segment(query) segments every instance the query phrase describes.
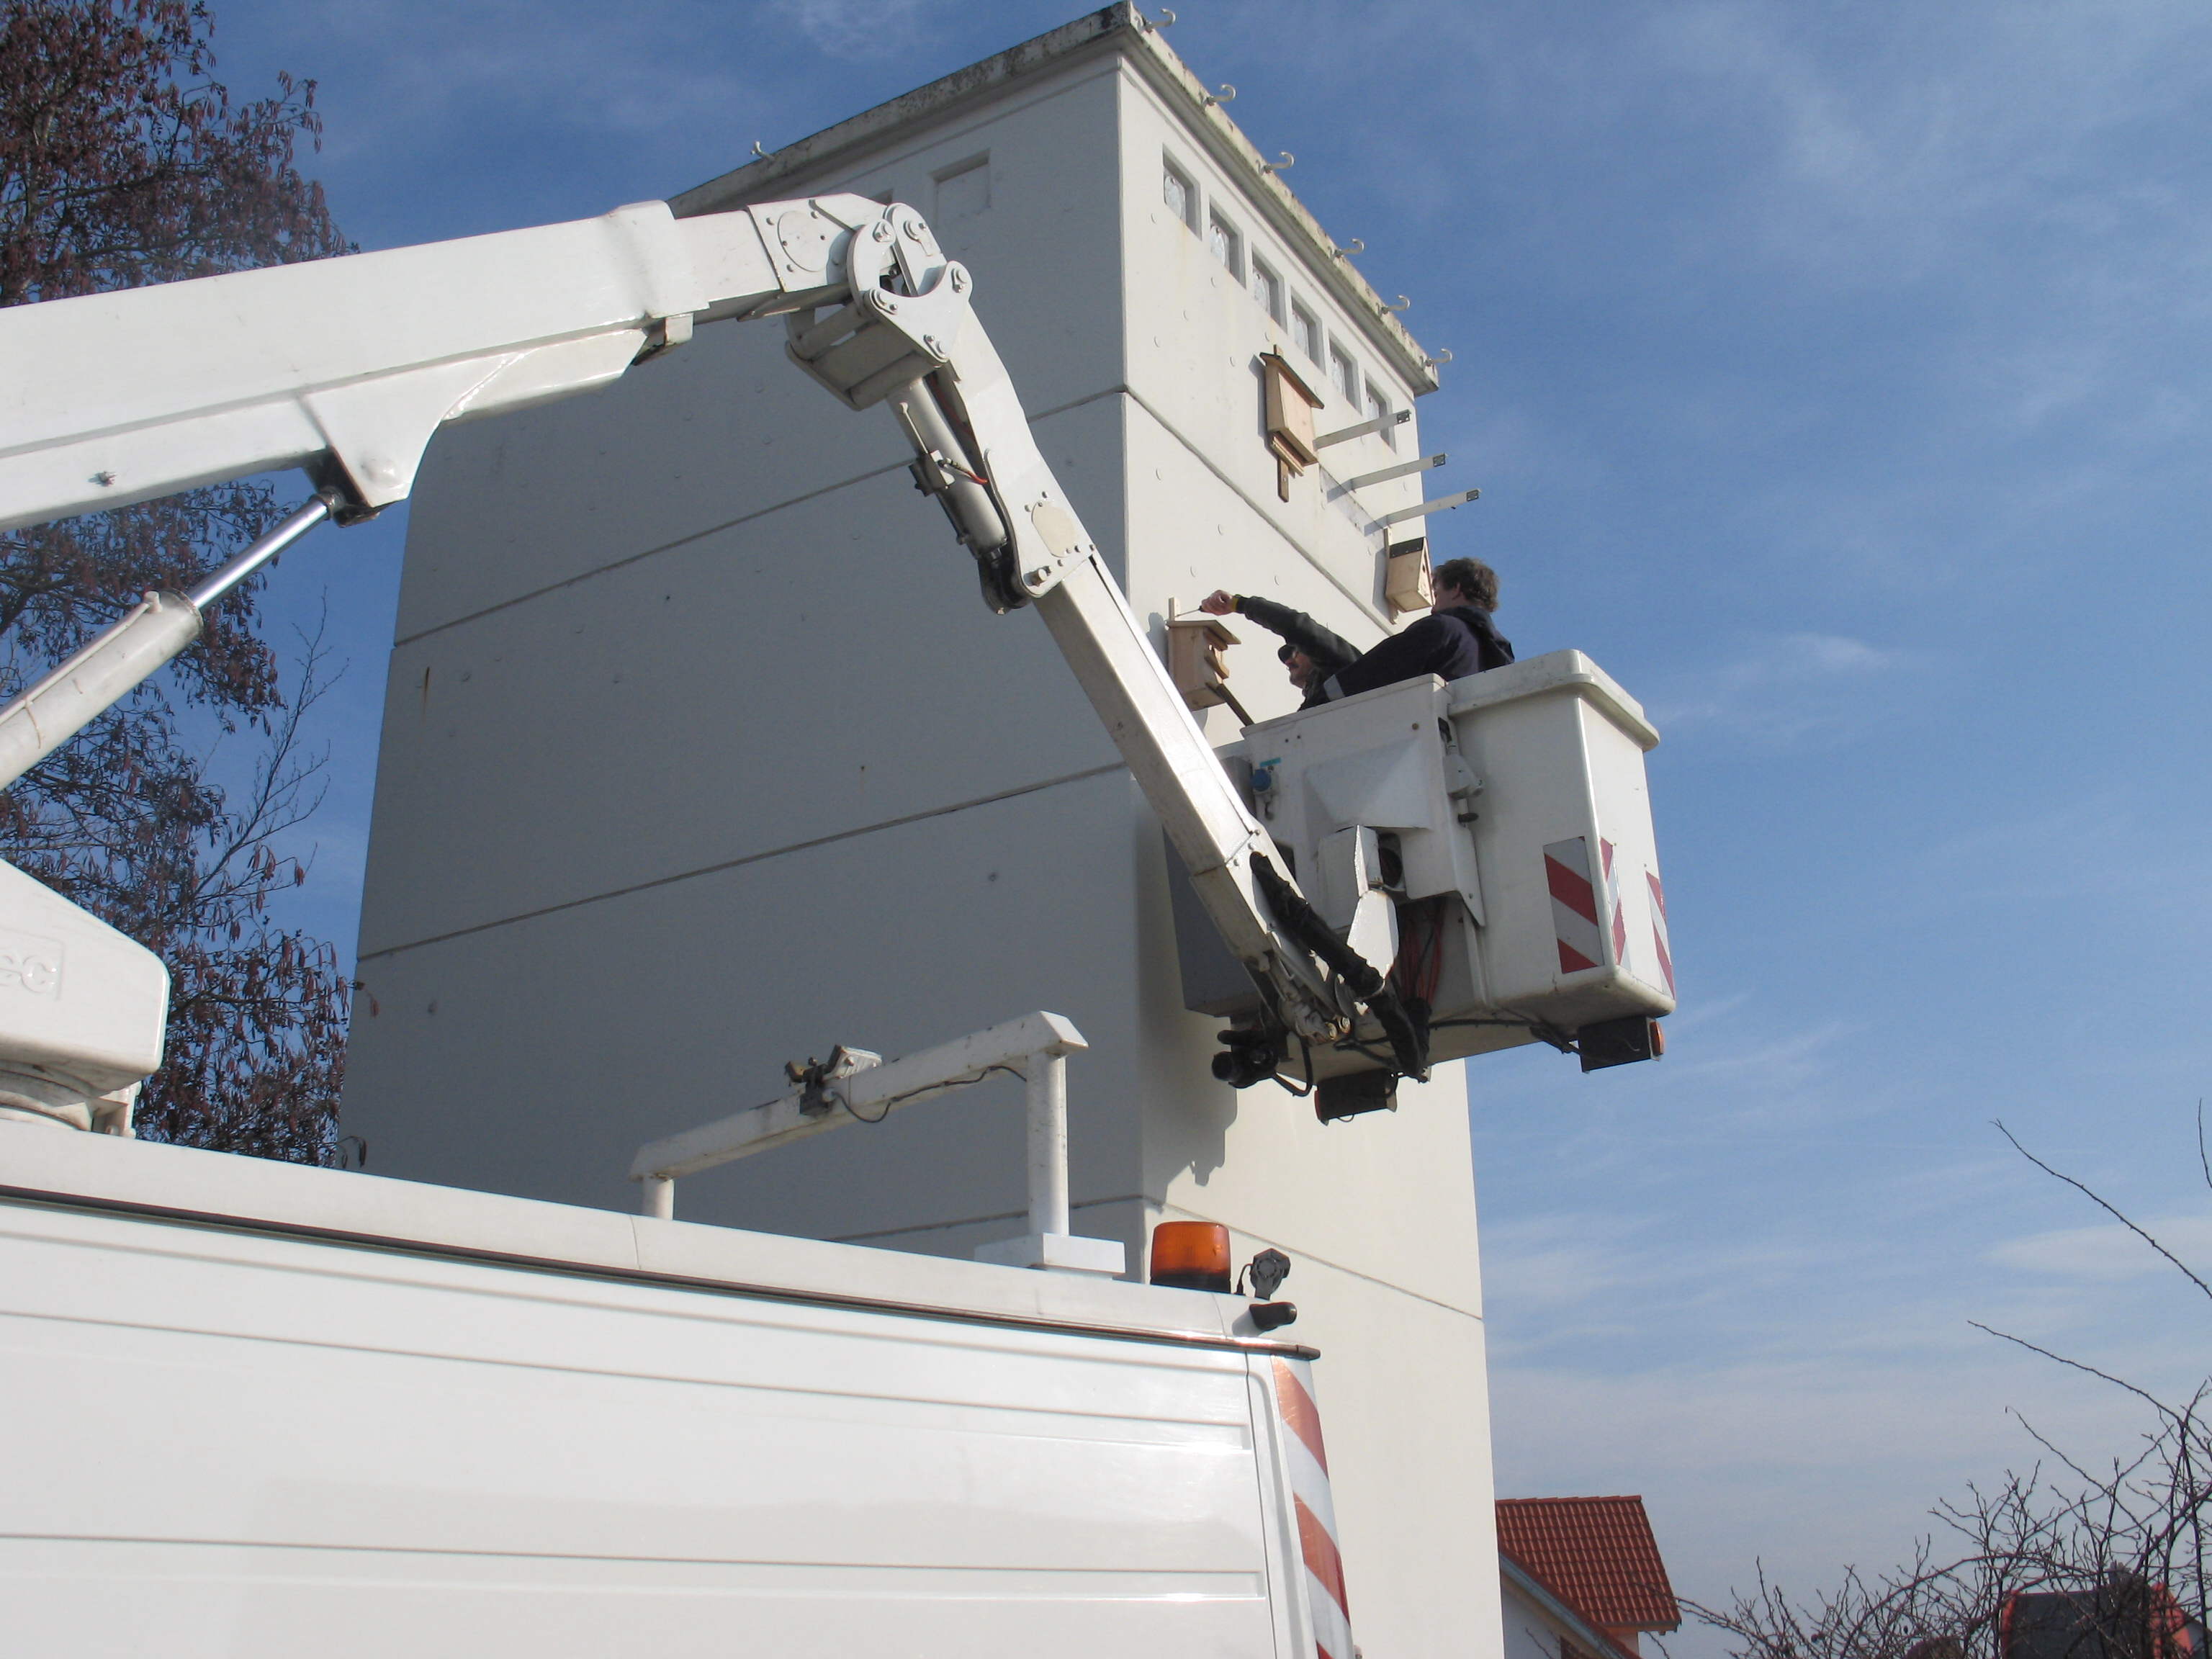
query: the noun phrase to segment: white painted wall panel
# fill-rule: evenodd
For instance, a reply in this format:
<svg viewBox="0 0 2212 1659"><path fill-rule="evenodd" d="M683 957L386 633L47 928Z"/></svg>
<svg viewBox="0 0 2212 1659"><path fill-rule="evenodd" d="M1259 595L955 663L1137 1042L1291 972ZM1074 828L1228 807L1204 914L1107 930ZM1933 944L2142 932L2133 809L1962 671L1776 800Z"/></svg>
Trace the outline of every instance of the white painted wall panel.
<svg viewBox="0 0 2212 1659"><path fill-rule="evenodd" d="M1171 599L1184 614L1216 587L1266 598L1306 611L1358 647L1369 647L1384 636L1385 628L1348 579L1342 561L1315 558L1211 468L1192 434L1162 423L1150 410L1132 403L1127 417L1129 581L1139 616L1163 616ZM1231 616L1221 620L1241 641L1227 652L1231 685L1257 720L1295 710L1299 700L1275 654L1280 638L1249 619ZM1223 707L1200 712L1201 726L1216 744L1235 742L1239 732L1233 712Z"/></svg>
<svg viewBox="0 0 2212 1659"><path fill-rule="evenodd" d="M1119 380L1125 299L1118 261L1120 180L1109 162L1117 145L1116 76L1109 62L1093 60L1021 85L1003 100L947 112L942 121L888 136L879 149L842 160L829 173L768 186L774 199L835 189L902 200L929 217L936 210L936 175L988 155L991 179L989 208L933 225L947 250L975 269L976 304L1033 416L1046 414L1100 392ZM702 189L678 199L679 211L710 205Z"/></svg>
<svg viewBox="0 0 2212 1659"><path fill-rule="evenodd" d="M441 433L429 450L414 501L398 635L401 640L684 538L754 519L823 489L904 465L911 454L887 414L848 410L786 361L782 321L714 325L599 393ZM976 267L975 305L1034 416L1060 410L1119 381L1118 175L1103 162L1115 145L1114 77L1092 70L1025 91L1017 107L975 111L942 131L854 163L836 178L790 185L778 198L837 191L894 196L930 213L935 170L986 154L994 185L991 208L945 227L945 245ZM1091 514L1080 465L1062 478L1080 512ZM924 535L939 534L937 509L917 498L909 502ZM802 538L786 549L796 559L808 551Z"/></svg>
<svg viewBox="0 0 2212 1659"><path fill-rule="evenodd" d="M695 539L398 646L389 675L363 956L447 933L990 796L1113 763L1116 754L1035 616L993 617L979 601L971 561L902 470L830 490L792 508ZM1102 472L1119 451L1112 405L1097 403L1044 422L1048 453L1079 453ZM1118 533L1117 499L1095 488L1097 534Z"/></svg>
<svg viewBox="0 0 2212 1659"><path fill-rule="evenodd" d="M410 547L396 634L401 641L693 537L770 514L812 490L902 467L911 453L887 416L857 416L808 380L785 359L782 324L710 325L684 345L593 394L442 431L430 446L410 510Z"/></svg>
<svg viewBox="0 0 2212 1659"><path fill-rule="evenodd" d="M1135 1146L1124 1115L1139 1046L1129 957L1132 785L1117 768L983 806L896 826L364 961L349 1085L349 1121L369 1139L372 1170L567 1201L631 1208L637 1194L623 1175L643 1141L781 1093L781 1064L846 1042L897 1055L1042 1006L1068 1015L1095 1046L1070 1062L1072 1162L1077 1200L1136 1192ZM678 1183L678 1215L814 1236L847 1236L1020 1208L1024 1187L1018 1094L994 1084ZM356 1091L374 1107L352 1115Z"/></svg>

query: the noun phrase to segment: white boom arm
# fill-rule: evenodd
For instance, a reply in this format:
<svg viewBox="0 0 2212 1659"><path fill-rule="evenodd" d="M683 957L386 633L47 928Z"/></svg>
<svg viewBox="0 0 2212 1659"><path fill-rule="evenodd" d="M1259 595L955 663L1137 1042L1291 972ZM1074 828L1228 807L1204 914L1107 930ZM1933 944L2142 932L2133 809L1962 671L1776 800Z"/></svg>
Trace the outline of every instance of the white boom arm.
<svg viewBox="0 0 2212 1659"><path fill-rule="evenodd" d="M1390 995L1368 968L1320 937L1294 886L1269 864L1273 847L1216 760L1036 446L1008 376L970 307L971 279L909 208L839 195L678 220L663 203L629 205L604 218L0 310L0 529L117 506L274 467L302 466L320 492L286 538L324 515L353 522L407 496L427 443L439 425L590 390L718 319L786 315L792 358L852 408L887 402L917 451L916 482L938 498L978 563L994 609L1035 604L1188 868L1207 913L1291 1033L1316 1042L1337 1040ZM0 713L0 786L12 781L198 635L199 607L268 553L260 546L192 596L157 595Z"/></svg>
<svg viewBox="0 0 2212 1659"><path fill-rule="evenodd" d="M428 441L441 423L564 396L617 379L648 345L686 338L694 319L800 303L807 281L757 228L755 210L677 221L663 203L623 207L599 219L47 302L0 313L8 381L0 393L0 530L144 500L208 483L296 465L344 494L353 518L406 498ZM828 280L817 257L810 281L818 289Z"/></svg>

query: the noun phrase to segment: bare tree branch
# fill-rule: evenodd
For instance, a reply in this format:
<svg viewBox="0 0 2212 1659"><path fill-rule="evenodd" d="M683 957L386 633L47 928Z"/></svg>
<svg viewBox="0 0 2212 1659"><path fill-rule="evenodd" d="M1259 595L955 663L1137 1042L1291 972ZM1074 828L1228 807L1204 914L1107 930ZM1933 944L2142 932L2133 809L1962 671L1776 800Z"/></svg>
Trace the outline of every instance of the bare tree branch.
<svg viewBox="0 0 2212 1659"><path fill-rule="evenodd" d="M2209 1299L2212 1301L2212 1286L2164 1246L2157 1239L2081 1181L2054 1169L2025 1148L2000 1120L1994 1126L2024 1158L2042 1171L2079 1192L2136 1235L2181 1273Z"/></svg>
<svg viewBox="0 0 2212 1659"><path fill-rule="evenodd" d="M1692 1614L1723 1636L1735 1659L2187 1659L2206 1619L2208 1511L2212 1511L2212 1435L2205 1420L2212 1380L2199 1384L2185 1401L2171 1401L2106 1369L1977 1322L1976 1328L2119 1389L2151 1407L2153 1425L2132 1451L2093 1468L2021 1418L2022 1427L2063 1472L2063 1486L2047 1481L2041 1465L1937 1504L1930 1513L1959 1547L1943 1556L1923 1537L1908 1563L1878 1577L1845 1567L1836 1589L1801 1601L1771 1583L1760 1566L1753 1589L1718 1607L1683 1601ZM2036 1167L2082 1192L2203 1291L2204 1283L2156 1238L2086 1185L2033 1158L1999 1124L2000 1132ZM2205 1146L2199 1106L2200 1160Z"/></svg>

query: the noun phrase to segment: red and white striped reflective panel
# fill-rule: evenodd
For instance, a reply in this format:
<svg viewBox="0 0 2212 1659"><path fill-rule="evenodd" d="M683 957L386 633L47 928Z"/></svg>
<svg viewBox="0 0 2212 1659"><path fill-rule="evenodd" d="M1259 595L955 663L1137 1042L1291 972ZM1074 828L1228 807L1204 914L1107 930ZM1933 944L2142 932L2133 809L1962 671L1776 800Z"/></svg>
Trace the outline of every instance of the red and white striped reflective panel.
<svg viewBox="0 0 2212 1659"><path fill-rule="evenodd" d="M1663 890L1660 878L1655 871L1647 870L1646 875L1652 902L1651 907L1654 941L1661 969L1670 996L1677 995L1674 969L1672 966L1670 945Z"/></svg>
<svg viewBox="0 0 2212 1659"><path fill-rule="evenodd" d="M1591 881L1586 839L1579 836L1546 845L1544 854L1561 973L1573 973L1601 966L1603 954L1597 897Z"/></svg>
<svg viewBox="0 0 2212 1659"><path fill-rule="evenodd" d="M1627 967L1627 927L1620 901L1619 883L1615 869L1614 846L1610 841L1601 838L1601 845L1607 907L1610 915L1610 930L1615 964Z"/></svg>
<svg viewBox="0 0 2212 1659"><path fill-rule="evenodd" d="M1291 1492L1305 1571L1305 1580L1318 1659L1355 1659L1319 1413L1311 1390L1310 1368L1305 1362L1277 1357L1273 1361L1276 1405L1285 1434Z"/></svg>

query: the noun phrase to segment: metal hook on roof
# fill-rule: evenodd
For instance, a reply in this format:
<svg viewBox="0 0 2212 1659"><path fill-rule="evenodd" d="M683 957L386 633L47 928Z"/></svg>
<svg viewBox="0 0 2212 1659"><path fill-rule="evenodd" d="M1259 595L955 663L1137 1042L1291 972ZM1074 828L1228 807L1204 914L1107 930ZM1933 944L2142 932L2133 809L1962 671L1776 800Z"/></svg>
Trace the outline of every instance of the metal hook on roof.
<svg viewBox="0 0 2212 1659"><path fill-rule="evenodd" d="M1437 354L1424 359L1425 364L1431 368L1451 362L1454 354L1449 348L1439 348Z"/></svg>
<svg viewBox="0 0 2212 1659"><path fill-rule="evenodd" d="M1334 256L1340 258L1347 258L1363 254L1366 250L1364 240L1355 238L1344 244L1336 246L1334 250Z"/></svg>
<svg viewBox="0 0 2212 1659"><path fill-rule="evenodd" d="M764 148L761 141L756 139L752 143L752 152L756 157L766 159L771 156L773 152Z"/></svg>
<svg viewBox="0 0 2212 1659"><path fill-rule="evenodd" d="M1206 106L1233 102L1237 95L1237 88L1231 83L1222 83L1218 89L1218 94L1209 94L1203 99L1203 104Z"/></svg>
<svg viewBox="0 0 2212 1659"><path fill-rule="evenodd" d="M1410 298L1402 294L1397 297L1395 303L1386 304L1382 307L1384 311L1394 314L1402 313L1410 307Z"/></svg>
<svg viewBox="0 0 2212 1659"><path fill-rule="evenodd" d="M1138 15L1148 28L1164 28L1174 24L1177 20L1176 12L1170 9L1163 7L1156 18L1146 18L1140 11Z"/></svg>
<svg viewBox="0 0 2212 1659"><path fill-rule="evenodd" d="M1291 152L1285 150L1279 152L1278 160L1274 162L1262 164L1261 171L1273 174L1288 169L1295 165L1296 158Z"/></svg>

